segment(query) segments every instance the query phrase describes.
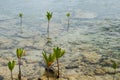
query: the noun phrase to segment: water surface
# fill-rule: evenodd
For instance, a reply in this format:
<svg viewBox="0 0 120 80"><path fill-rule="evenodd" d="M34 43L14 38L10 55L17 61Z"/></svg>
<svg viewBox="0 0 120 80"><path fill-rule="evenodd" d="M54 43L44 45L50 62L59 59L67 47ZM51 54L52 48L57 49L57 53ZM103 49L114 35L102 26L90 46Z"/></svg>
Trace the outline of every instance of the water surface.
<svg viewBox="0 0 120 80"><path fill-rule="evenodd" d="M103 49L103 52L109 48L114 53L119 53L120 49L119 43L120 41L120 15L120 1L118 0L99 0L101 1L95 0L43 0L1 0L0 5L0 36L2 37L6 37L10 39L16 40L20 40L22 38L34 38L35 35L45 35L46 37L46 31L47 25L46 12L49 11L53 12L53 17L51 21L50 28L50 34L52 38L56 38L58 36L62 36L66 34L67 21L66 14L68 12L72 13L71 14L71 19L70 30L73 30L73 33L69 32L71 34L77 34L73 36L85 35L83 37L83 41L85 41L84 39L86 39L87 44L90 43L90 44L94 44L94 46L99 47L102 52ZM20 30L19 19L18 15L21 11L24 15L23 16L23 24L24 34L20 35ZM78 30L81 29L80 31ZM76 39L78 38L73 38ZM79 35L78 33L79 31Z"/></svg>

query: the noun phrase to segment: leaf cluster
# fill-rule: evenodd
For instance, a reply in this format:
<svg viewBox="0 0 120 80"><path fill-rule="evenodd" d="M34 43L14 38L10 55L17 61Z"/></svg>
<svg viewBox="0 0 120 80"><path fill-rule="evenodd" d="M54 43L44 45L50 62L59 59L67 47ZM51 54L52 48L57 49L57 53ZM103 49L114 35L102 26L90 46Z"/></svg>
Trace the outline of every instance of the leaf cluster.
<svg viewBox="0 0 120 80"><path fill-rule="evenodd" d="M14 68L16 63L13 59L13 61L9 61L8 63L8 67L11 72Z"/></svg>
<svg viewBox="0 0 120 80"><path fill-rule="evenodd" d="M69 17L70 17L70 13L67 13L66 16Z"/></svg>
<svg viewBox="0 0 120 80"><path fill-rule="evenodd" d="M55 48L53 48L53 53L57 59L58 58L59 58L63 56L65 52L65 50L60 49L62 48L57 47Z"/></svg>
<svg viewBox="0 0 120 80"><path fill-rule="evenodd" d="M54 13L51 12L47 12L46 16L49 22L52 17L52 14Z"/></svg>
<svg viewBox="0 0 120 80"><path fill-rule="evenodd" d="M49 67L50 67L54 61L55 59L55 58L54 54L52 54L46 55L48 54L44 51L42 52L43 56L43 57L48 68Z"/></svg>
<svg viewBox="0 0 120 80"><path fill-rule="evenodd" d="M55 60L63 56L65 52L65 50L60 49L62 48L57 47L55 48L53 48L53 53L52 53L48 55L47 54L44 50L42 53L43 57L48 68L49 67L50 67Z"/></svg>
<svg viewBox="0 0 120 80"><path fill-rule="evenodd" d="M115 70L116 69L118 68L118 64L114 61L112 66Z"/></svg>
<svg viewBox="0 0 120 80"><path fill-rule="evenodd" d="M21 17L22 19L23 14L21 13L19 13L19 17Z"/></svg>
<svg viewBox="0 0 120 80"><path fill-rule="evenodd" d="M25 50L21 48L17 48L16 53L19 60L23 55L24 51Z"/></svg>

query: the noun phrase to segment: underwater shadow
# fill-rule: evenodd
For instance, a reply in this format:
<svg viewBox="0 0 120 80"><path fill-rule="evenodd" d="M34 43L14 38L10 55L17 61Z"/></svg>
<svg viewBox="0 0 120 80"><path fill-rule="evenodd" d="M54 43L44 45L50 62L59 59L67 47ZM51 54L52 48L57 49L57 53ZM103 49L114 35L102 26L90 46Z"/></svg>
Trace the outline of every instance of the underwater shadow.
<svg viewBox="0 0 120 80"><path fill-rule="evenodd" d="M4 79L3 76L0 75L0 80L3 80Z"/></svg>

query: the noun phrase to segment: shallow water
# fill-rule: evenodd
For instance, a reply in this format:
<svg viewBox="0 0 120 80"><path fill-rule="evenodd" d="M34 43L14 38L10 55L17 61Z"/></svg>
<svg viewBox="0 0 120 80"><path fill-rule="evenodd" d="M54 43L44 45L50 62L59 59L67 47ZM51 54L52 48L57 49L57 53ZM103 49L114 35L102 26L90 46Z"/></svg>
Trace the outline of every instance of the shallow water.
<svg viewBox="0 0 120 80"><path fill-rule="evenodd" d="M23 65L24 67L23 74L28 77L39 77L39 69L43 67L43 63L42 52L44 48L47 53L51 51L53 47L58 46L59 46L66 50L66 54L65 55L62 59L61 61L64 66L63 67L67 66L66 63L69 64L73 63L79 67L80 65L80 67L77 74L81 74L81 67L83 67L84 66L85 70L83 70L83 74L86 71L92 70L94 74L94 69L89 66L96 66L98 65L100 66L104 66L100 63L106 59L110 60L114 59L120 62L120 17L120 4L119 6L120 2L119 0L99 0L101 1L95 0L43 0L2 0L0 3L0 68L3 72L0 73L3 77L7 76L8 78L9 74L7 69L6 71L6 67L8 61L14 59L17 61L16 54L15 55L16 48L20 47L25 48L26 52L27 53L25 57L23 57ZM47 22L46 15L45 17L47 11L49 11L53 12L53 17L50 24L50 31L51 43L46 44L47 40L46 38L47 36L47 31L46 33L47 26ZM66 31L67 25L67 19L66 15L67 11L71 13L70 22L70 28L68 32ZM23 26L22 24L23 33L20 33L21 29L21 27L19 23L19 19L18 15L21 11L23 14ZM84 60L81 58L85 59L84 54L89 58L93 58L92 60L99 63L92 64L88 63ZM84 63L88 65L90 69L88 69L83 65L77 63L77 59L79 63L85 62ZM93 60L95 59L98 58L98 60L97 61ZM15 70L17 74L17 67ZM98 56L94 57L94 54ZM108 64L107 67L111 67ZM34 75L32 73L36 72ZM101 58L99 61L99 57ZM70 73L72 72L67 71Z"/></svg>
<svg viewBox="0 0 120 80"><path fill-rule="evenodd" d="M44 0L46 1L38 0L19 0L15 1L11 0L5 0L0 2L0 33L1 37L7 37L5 38L16 40L33 38L37 35L45 35L46 37L47 20L45 14L46 16L46 12L49 11L53 12L53 17L51 21L50 28L50 34L52 38L57 38L55 37L66 35L67 19L65 15L68 12L72 13L71 14L70 26L70 30L74 32L69 32L72 36L77 36L82 35L83 39L83 40L80 40L92 44L94 44L94 46L98 47L104 51L104 50L109 48L109 49L113 51L113 53L117 53L118 54L120 50L120 45L119 47L120 41L120 17L120 7L119 3L120 4L119 0L110 0L112 1L104 0L99 0L101 1L93 0L89 0L85 1L81 0L58 0L60 1L54 0ZM23 18L23 30L24 32L21 36L20 31L19 19L18 14L20 12L24 13ZM78 38L72 38L76 40ZM87 39L84 40L84 38L85 38ZM79 31L80 29L80 33Z"/></svg>
<svg viewBox="0 0 120 80"><path fill-rule="evenodd" d="M81 0L67 0L63 1L63 0L58 1L54 0L47 0L43 1L39 0L22 0L24 1L19 0L15 1L11 0L3 0L5 1L1 1L0 6L1 10L0 8L0 35L8 38L18 40L22 38L32 38L36 35L46 35L47 21L46 16L45 16L47 11L52 11L53 13L53 17L51 21L50 28L50 34L52 38L54 38L58 36L66 35L67 19L65 15L68 12L72 13L71 14L71 18L70 23L71 21L70 28L72 30L76 30L75 32L79 31L79 29L81 29L80 34L81 36L81 34L86 35L82 37L88 37L87 42L92 43L96 41L98 42L105 47L104 42L108 43L114 39L115 39L115 42L112 42L111 46L115 45L117 46L118 50L117 48L118 52L120 50L119 48L120 46L118 45L120 40L119 38L120 34L120 18L119 20L120 14L120 8L119 4L120 4L119 0L110 0L112 1L104 0L99 1L95 0L89 0L85 1ZM20 29L18 13L21 12L24 14L23 17L23 28L24 34L20 35ZM106 38L108 37L108 41L106 42ZM73 32L72 34L77 34ZM106 45L109 47L109 45L107 44Z"/></svg>
<svg viewBox="0 0 120 80"><path fill-rule="evenodd" d="M28 28L34 30L34 31L39 30L44 32L45 30L43 25L42 27L42 24L47 22L45 15L47 11L49 11L53 12L53 17L52 22L59 24L62 24L62 26L67 26L63 23L66 21L65 14L70 11L72 20L77 19L79 19L79 21L76 21L76 23L80 23L80 21L81 20L92 19L119 19L120 15L120 8L119 4L120 4L119 0L110 0L112 1L104 0L99 1L95 0L89 0L85 1L81 0L58 0L44 0L46 1L38 0L19 0L15 1L11 0L4 0L0 2L0 24L2 24L4 26L2 23L5 22L8 24L9 22L11 25L8 26L19 26L19 20L18 16L17 16L19 12L22 12L24 15L23 19L23 23L27 29ZM14 21L16 22L12 25L10 22L14 22ZM72 25L75 26L75 24Z"/></svg>

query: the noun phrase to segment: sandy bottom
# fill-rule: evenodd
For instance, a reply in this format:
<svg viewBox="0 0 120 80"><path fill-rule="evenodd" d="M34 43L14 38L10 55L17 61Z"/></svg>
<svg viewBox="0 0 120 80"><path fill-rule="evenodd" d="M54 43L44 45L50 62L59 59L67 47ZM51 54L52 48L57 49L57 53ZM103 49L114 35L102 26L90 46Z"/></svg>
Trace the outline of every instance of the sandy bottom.
<svg viewBox="0 0 120 80"><path fill-rule="evenodd" d="M60 59L60 67L61 79L59 80L113 80L114 69L112 67L112 62L115 61L120 65L120 20L106 20L98 21L100 20L92 21L81 21L80 23L76 23L76 20L72 20L71 26L68 32L66 31L66 27L62 25L64 24L51 23L50 32L51 42L47 44L47 40L46 29L47 23L43 23L40 28L43 28L43 31L40 31L38 27L38 29L34 29L33 27L29 27L26 25L22 25L23 33L20 33L20 28L18 25L14 26L16 24L16 20L13 19L13 20L8 23L4 22L0 23L0 52L0 80L8 80L10 77L10 73L7 66L8 61L13 59L17 62L16 52L16 48L23 48L26 50L26 54L22 59L22 76L25 77L25 80L29 79L30 80L36 80L39 78L43 78L45 73L44 68L45 65L43 59L42 54L43 48L46 52L51 53L53 48L58 46L66 50L66 52L64 56ZM118 68L115 76L116 80L120 80L120 69ZM18 65L16 65L14 70L13 71L14 77L16 77L18 73ZM54 62L54 69L56 69L56 65Z"/></svg>

